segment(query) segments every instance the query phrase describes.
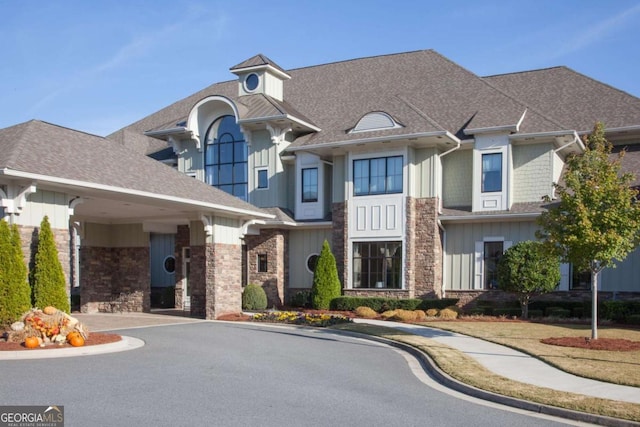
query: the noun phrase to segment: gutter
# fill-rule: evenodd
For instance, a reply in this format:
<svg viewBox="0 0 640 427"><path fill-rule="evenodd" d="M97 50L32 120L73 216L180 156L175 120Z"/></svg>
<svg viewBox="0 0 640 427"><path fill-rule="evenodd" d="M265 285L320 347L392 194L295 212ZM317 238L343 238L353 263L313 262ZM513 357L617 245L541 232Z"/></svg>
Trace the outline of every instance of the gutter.
<svg viewBox="0 0 640 427"><path fill-rule="evenodd" d="M279 120L286 119L304 126L316 132L320 132L322 130L316 126L288 114L282 114L284 115L273 116L269 116L256 118L246 119L240 119L236 121L239 125L270 121L271 120Z"/></svg>
<svg viewBox="0 0 640 427"><path fill-rule="evenodd" d="M542 214L539 212L532 212L528 213L519 213L501 214L493 215L495 214L469 215L459 215L451 216L441 215L440 218L441 221L481 221L494 220L517 219L532 219L537 217Z"/></svg>
<svg viewBox="0 0 640 427"><path fill-rule="evenodd" d="M442 279L441 288L442 298L446 298L446 253L447 255L446 246L447 241L446 236L446 230L440 220L439 218L436 223L443 234L442 241L442 276L441 281Z"/></svg>
<svg viewBox="0 0 640 427"><path fill-rule="evenodd" d="M131 195L148 199L175 202L181 204L202 208L206 208L218 211L232 213L241 216L258 217L270 219L275 218L274 215L226 206L213 203L202 202L191 199L153 193L146 191L129 189L107 185L69 179L11 170L6 168L0 169L0 176L23 178L37 181L76 187L87 189L104 191L111 193Z"/></svg>
<svg viewBox="0 0 640 427"><path fill-rule="evenodd" d="M459 146L461 142L460 140L448 131L438 131L434 132L428 132L409 134L394 135L355 139L353 140L315 144L296 147L291 147L287 148L287 151L291 152L308 150L322 148L327 148L340 147L366 143L389 141L394 141L411 138L434 137L445 137Z"/></svg>
<svg viewBox="0 0 640 427"><path fill-rule="evenodd" d="M185 127L173 127L175 128L163 129L164 130L147 131L143 133L145 136L154 137L166 136L175 135L191 135L193 132Z"/></svg>

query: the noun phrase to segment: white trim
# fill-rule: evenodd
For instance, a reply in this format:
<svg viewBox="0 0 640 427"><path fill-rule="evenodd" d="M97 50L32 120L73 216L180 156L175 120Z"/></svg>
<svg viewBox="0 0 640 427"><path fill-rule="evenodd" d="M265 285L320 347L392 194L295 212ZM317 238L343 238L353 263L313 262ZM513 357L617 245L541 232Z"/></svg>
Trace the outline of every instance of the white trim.
<svg viewBox="0 0 640 427"><path fill-rule="evenodd" d="M260 86L262 82L262 78L261 78L260 74L253 72L246 74L243 79L242 82L243 87L246 92L251 94L254 93L260 89ZM250 76L256 76L258 80L255 88L250 90L247 84L247 81Z"/></svg>
<svg viewBox="0 0 640 427"><path fill-rule="evenodd" d="M269 189L269 169L270 168L261 166L262 167L257 167L254 169L256 174L255 177L256 181L255 190L260 190L260 191ZM266 187L261 187L259 186L260 182L260 178L259 180L261 170L262 171L265 171L267 175L267 183Z"/></svg>
<svg viewBox="0 0 640 427"><path fill-rule="evenodd" d="M321 129L314 125L295 117L288 114L280 114L282 115L273 116L261 117L246 119L240 119L236 121L239 125L255 123L263 122L268 121L276 121L284 119L297 123L310 129L317 132L321 131Z"/></svg>
<svg viewBox="0 0 640 427"><path fill-rule="evenodd" d="M100 190L113 193L124 194L146 198L154 200L169 201L201 208L206 208L241 215L257 216L263 218L274 218L274 215L230 207L222 205L178 197L124 188L101 184L43 175L26 172L16 171L5 168L0 170L0 176L4 176L24 178L30 179L42 182L43 181L55 184L65 185L78 187L86 189Z"/></svg>
<svg viewBox="0 0 640 427"><path fill-rule="evenodd" d="M322 148L327 148L347 146L368 143L387 141L393 141L414 138L439 137L444 137L460 146L461 141L454 135L447 131L437 131L433 132L426 132L410 134L393 135L385 136L379 136L367 138L362 138L350 140L330 142L317 144L308 145L297 147L290 147L286 150L290 152L312 150Z"/></svg>
<svg viewBox="0 0 640 427"><path fill-rule="evenodd" d="M246 73L254 71L264 71L268 70L274 75L279 77L284 80L288 80L292 78L286 73L276 68L269 64L263 64L259 65L247 67L236 68L229 71L237 75Z"/></svg>

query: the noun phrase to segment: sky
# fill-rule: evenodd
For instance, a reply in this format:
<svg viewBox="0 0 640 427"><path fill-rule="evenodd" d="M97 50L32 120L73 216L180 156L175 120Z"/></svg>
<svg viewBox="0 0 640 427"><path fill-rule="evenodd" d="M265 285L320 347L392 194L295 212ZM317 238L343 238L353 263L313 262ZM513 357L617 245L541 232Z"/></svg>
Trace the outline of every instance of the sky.
<svg viewBox="0 0 640 427"><path fill-rule="evenodd" d="M514 1L408 0L259 0L190 0L79 0L0 0L0 46L0 129L34 119L105 136L214 83L235 79L229 68L261 52L286 70L352 59L426 49L433 49L479 76L507 73L563 65L640 98L640 0L520 0Z"/></svg>

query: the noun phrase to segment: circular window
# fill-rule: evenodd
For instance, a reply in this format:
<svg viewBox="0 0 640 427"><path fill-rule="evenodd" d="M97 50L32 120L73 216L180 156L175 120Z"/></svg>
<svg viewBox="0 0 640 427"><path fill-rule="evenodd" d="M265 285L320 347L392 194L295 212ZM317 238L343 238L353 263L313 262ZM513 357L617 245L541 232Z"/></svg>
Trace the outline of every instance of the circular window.
<svg viewBox="0 0 640 427"><path fill-rule="evenodd" d="M319 256L318 254L311 254L307 259L306 266L308 271L313 274L315 270Z"/></svg>
<svg viewBox="0 0 640 427"><path fill-rule="evenodd" d="M258 87L259 83L259 77L257 74L253 73L247 76L245 80L245 87L247 91L251 92L255 90Z"/></svg>
<svg viewBox="0 0 640 427"><path fill-rule="evenodd" d="M171 274L175 272L175 263L176 261L174 255L170 255L165 258L163 263L163 267L166 273Z"/></svg>

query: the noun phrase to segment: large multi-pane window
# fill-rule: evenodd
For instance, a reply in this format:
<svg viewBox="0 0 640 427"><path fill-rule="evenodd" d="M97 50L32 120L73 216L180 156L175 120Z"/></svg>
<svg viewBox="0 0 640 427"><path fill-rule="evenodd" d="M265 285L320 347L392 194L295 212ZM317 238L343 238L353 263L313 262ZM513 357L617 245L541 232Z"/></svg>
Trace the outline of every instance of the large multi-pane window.
<svg viewBox="0 0 640 427"><path fill-rule="evenodd" d="M353 165L354 193L357 196L378 194L401 193L403 190L403 156L394 156L392 157L354 160Z"/></svg>
<svg viewBox="0 0 640 427"><path fill-rule="evenodd" d="M219 118L210 126L206 134L205 165L206 182L215 187L246 201L248 197L248 147L243 135L233 116L228 115Z"/></svg>
<svg viewBox="0 0 640 427"><path fill-rule="evenodd" d="M571 279L570 288L573 290L591 290L591 273L589 270L585 271L581 271L571 266Z"/></svg>
<svg viewBox="0 0 640 427"><path fill-rule="evenodd" d="M504 242L500 241L494 241L492 242L484 242L484 253L483 260L484 270L483 274L484 280L484 289L498 289L497 272L497 265L504 252Z"/></svg>
<svg viewBox="0 0 640 427"><path fill-rule="evenodd" d="M318 168L308 168L306 169L302 169L302 202L318 202Z"/></svg>
<svg viewBox="0 0 640 427"><path fill-rule="evenodd" d="M502 154L500 153L482 154L482 192L497 192L502 191Z"/></svg>
<svg viewBox="0 0 640 427"><path fill-rule="evenodd" d="M401 288L402 264L402 242L353 242L353 288L390 288L397 289Z"/></svg>

